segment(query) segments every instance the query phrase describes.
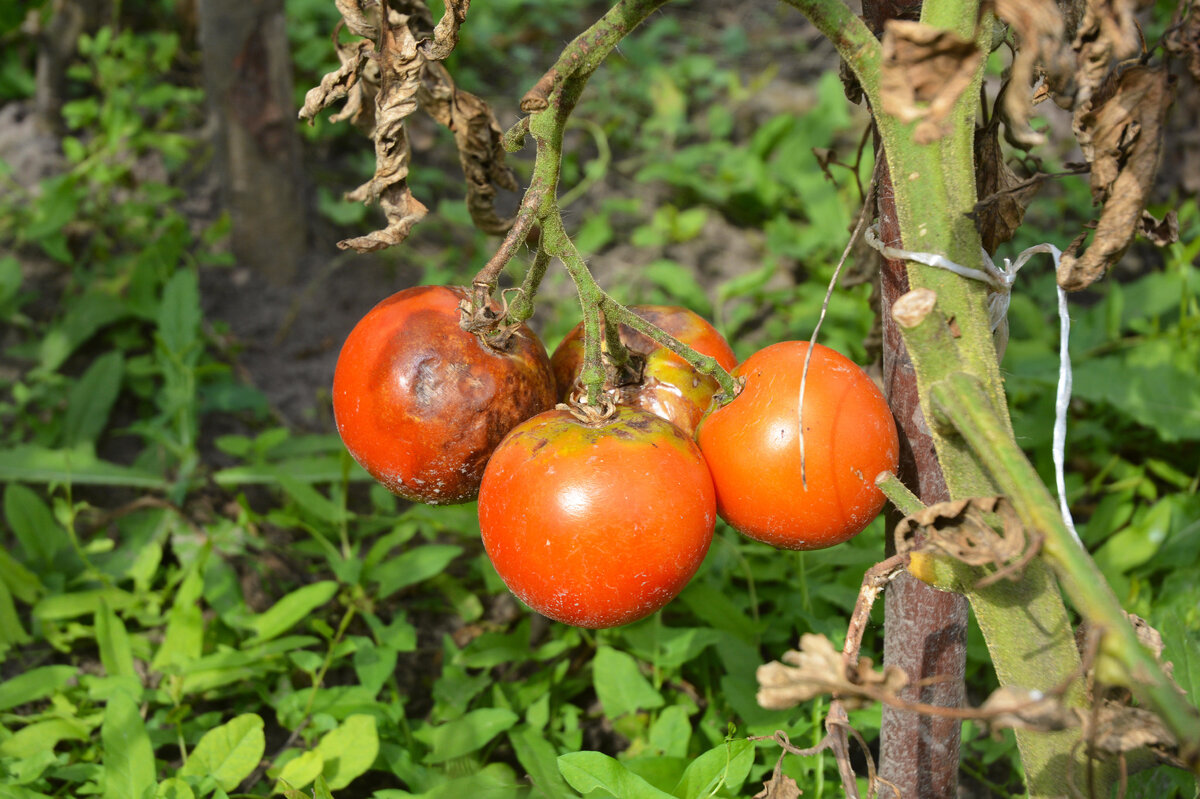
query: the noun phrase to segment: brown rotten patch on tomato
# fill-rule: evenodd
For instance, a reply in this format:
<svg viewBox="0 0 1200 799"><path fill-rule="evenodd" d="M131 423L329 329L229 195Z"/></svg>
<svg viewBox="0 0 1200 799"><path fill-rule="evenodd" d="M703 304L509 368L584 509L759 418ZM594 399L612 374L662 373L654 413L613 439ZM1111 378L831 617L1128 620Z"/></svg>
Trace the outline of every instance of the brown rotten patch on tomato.
<svg viewBox="0 0 1200 799"><path fill-rule="evenodd" d="M506 434L522 421L554 406L553 379L543 345L525 325L512 328L502 348L486 342L462 328L460 307L468 293L460 287L433 286L408 289L386 299L369 312L352 331L339 357L332 392L337 429L352 456L379 482L401 497L430 504L454 504L475 498L489 456Z"/></svg>

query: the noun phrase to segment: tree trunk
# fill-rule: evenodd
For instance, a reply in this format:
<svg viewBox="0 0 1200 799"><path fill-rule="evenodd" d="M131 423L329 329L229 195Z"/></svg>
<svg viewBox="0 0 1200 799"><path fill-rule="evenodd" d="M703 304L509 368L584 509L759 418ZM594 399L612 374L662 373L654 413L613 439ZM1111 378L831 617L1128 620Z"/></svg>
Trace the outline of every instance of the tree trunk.
<svg viewBox="0 0 1200 799"><path fill-rule="evenodd" d="M199 0L199 18L205 85L216 126L215 157L221 180L223 200L232 217L232 247L238 262L281 286L293 279L305 243L304 206L295 110L293 106L291 69L282 0Z"/></svg>
<svg viewBox="0 0 1200 799"><path fill-rule="evenodd" d="M965 596L938 591L903 573L885 591L884 663L905 669L911 685L900 693L905 699L953 708L963 704L968 604ZM914 369L890 309L894 301L909 290L905 262L881 258L884 388L897 423L901 440L900 479L926 504L949 500L949 495L918 398ZM880 756L881 798L896 796L887 783L894 785L904 799L956 799L960 753L960 721L901 711L884 706L882 719ZM901 246L891 180L883 152L876 147L879 176L876 192L881 241L892 246ZM919 17L921 0L864 0L865 21L878 36L886 19ZM889 514L889 532L898 519ZM893 546L889 536L888 555Z"/></svg>

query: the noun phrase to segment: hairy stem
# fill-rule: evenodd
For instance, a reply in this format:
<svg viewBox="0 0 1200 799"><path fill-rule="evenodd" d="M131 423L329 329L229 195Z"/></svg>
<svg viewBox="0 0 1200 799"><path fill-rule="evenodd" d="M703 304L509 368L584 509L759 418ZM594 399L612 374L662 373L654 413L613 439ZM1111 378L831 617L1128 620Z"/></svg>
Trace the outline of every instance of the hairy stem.
<svg viewBox="0 0 1200 799"><path fill-rule="evenodd" d="M1047 488L999 419L982 385L968 374L956 373L932 386L932 398L940 416L950 422L980 455L1029 530L1037 530L1044 536L1043 559L1053 568L1066 594L1083 615L1102 632L1095 672L1102 683L1126 686L1147 706L1153 709L1179 741L1181 758L1194 770L1200 769L1200 712L1182 698L1166 677L1150 652L1140 644L1118 601L1092 559L1068 531Z"/></svg>

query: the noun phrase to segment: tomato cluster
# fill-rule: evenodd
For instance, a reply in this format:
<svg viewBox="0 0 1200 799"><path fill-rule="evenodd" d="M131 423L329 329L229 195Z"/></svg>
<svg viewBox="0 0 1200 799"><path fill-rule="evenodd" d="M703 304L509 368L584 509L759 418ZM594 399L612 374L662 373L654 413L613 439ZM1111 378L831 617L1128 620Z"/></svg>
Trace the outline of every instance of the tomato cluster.
<svg viewBox="0 0 1200 799"><path fill-rule="evenodd" d="M857 365L827 347L814 346L800 415L800 383L808 342L785 342L769 346L738 365L729 345L711 325L685 308L635 305L629 310L731 371L742 387L737 397L718 407L719 383L649 337L622 325L617 332L629 355L625 368L608 376L604 410L581 404L582 329L570 332L550 359L534 333L522 324L483 334L478 320L498 318L498 308L472 308L466 289L424 286L399 292L373 308L352 331L339 357L332 394L337 428L351 454L385 487L410 500L436 504L478 500L483 546L500 577L519 599L549 618L593 629L625 624L654 613L678 594L698 569L710 546L717 514L748 537L785 549L816 549L840 543L860 532L881 510L884 498L873 481L881 471L896 469L899 438L883 395ZM799 425L803 424L803 468Z"/></svg>

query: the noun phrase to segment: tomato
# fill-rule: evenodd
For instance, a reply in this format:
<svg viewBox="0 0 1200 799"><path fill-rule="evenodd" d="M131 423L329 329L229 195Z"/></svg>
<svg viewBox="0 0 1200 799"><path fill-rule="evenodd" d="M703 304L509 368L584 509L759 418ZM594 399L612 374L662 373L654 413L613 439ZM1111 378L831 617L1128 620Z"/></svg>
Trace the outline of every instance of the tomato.
<svg viewBox="0 0 1200 799"><path fill-rule="evenodd" d="M459 287L427 286L403 290L377 304L352 330L339 355L333 382L333 409L338 432L353 457L380 483L403 498L430 504L453 504L475 499L486 462L496 445L516 424L555 405L554 382L545 348L528 327L521 325L498 350L461 328L459 306L468 293Z"/></svg>
<svg viewBox="0 0 1200 799"><path fill-rule="evenodd" d="M714 378L699 373L682 358L643 334L621 324L619 331L620 339L637 361L640 377L618 378L605 392L614 403L643 409L674 423L691 436L720 387ZM700 316L685 308L672 306L641 305L628 308L702 354L715 358L725 370L733 370L738 362L729 345L716 329ZM582 389L577 383L583 365L584 349L582 325L577 325L564 339L551 358L559 396L566 402L574 394L581 397Z"/></svg>
<svg viewBox="0 0 1200 799"><path fill-rule="evenodd" d="M657 611L678 594L698 569L711 543L716 518L714 489L706 464L695 442L677 427L649 413L631 408L617 408L609 420L588 424L562 408L541 414L517 426L495 451L485 471L479 497L479 517L484 547L500 577L514 594L537 612L556 620L579 627L602 628L630 623Z"/></svg>
<svg viewBox="0 0 1200 799"><path fill-rule="evenodd" d="M751 538L785 549L818 549L841 543L862 531L881 510L885 498L873 481L881 471L897 469L899 442L893 418L881 392L861 368L834 350L817 344L811 360L805 392L803 420L807 487L802 486L798 416L800 383L808 342L791 341L771 345L750 356L733 374L746 379L742 392L728 404L712 412L699 426L698 441L711 470L717 492L719 514L736 529Z"/></svg>

